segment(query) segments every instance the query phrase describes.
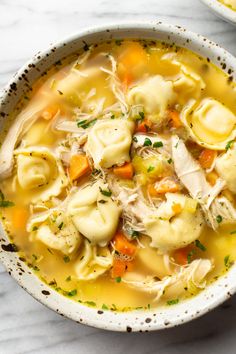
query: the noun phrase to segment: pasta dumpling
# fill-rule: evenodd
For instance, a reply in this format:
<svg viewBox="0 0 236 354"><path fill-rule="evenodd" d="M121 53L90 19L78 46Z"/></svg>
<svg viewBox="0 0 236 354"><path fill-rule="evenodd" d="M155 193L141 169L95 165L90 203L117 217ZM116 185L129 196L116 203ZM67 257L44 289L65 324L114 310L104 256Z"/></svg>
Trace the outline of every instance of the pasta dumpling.
<svg viewBox="0 0 236 354"><path fill-rule="evenodd" d="M76 275L78 280L82 281L83 280L92 280L97 278L110 269L112 265L113 259L112 255L108 247L100 247L92 244L85 240L83 247L74 266Z"/></svg>
<svg viewBox="0 0 236 354"><path fill-rule="evenodd" d="M134 123L126 120L121 119L117 119L111 120L98 121L91 130L88 135L88 139L86 147L87 151L91 156L94 162L95 168L99 168L101 167L108 168L114 165L121 165L126 162L130 160L129 152L132 139L132 134L134 127Z"/></svg>
<svg viewBox="0 0 236 354"><path fill-rule="evenodd" d="M129 105L140 105L145 108L145 112L148 116L150 120L156 123L160 122L164 119L167 108L174 103L176 96L173 90L173 83L170 81L166 81L161 75L157 75L146 79L141 82L136 86L132 87L128 93L127 98Z"/></svg>
<svg viewBox="0 0 236 354"><path fill-rule="evenodd" d="M71 220L62 210L55 209L53 210L44 212L33 216L29 221L27 225L27 231L30 232L31 239L36 239L40 241L50 248L57 250L61 252L66 255L70 255L71 254L78 249L82 241L82 237L73 224Z"/></svg>
<svg viewBox="0 0 236 354"><path fill-rule="evenodd" d="M215 168L219 176L225 181L228 188L231 192L236 193L236 147L234 143L233 149L228 149L228 151L227 152L220 156L216 159Z"/></svg>
<svg viewBox="0 0 236 354"><path fill-rule="evenodd" d="M181 114L181 118L184 124L188 130L192 138L202 146L212 148L210 149L224 150L226 145L228 141L233 139L236 135L235 124L236 126L236 117L229 109L219 102L212 98L205 98L199 103L193 100L184 108Z"/></svg>
<svg viewBox="0 0 236 354"><path fill-rule="evenodd" d="M111 239L114 235L117 228L121 210L115 201L112 200L107 185L98 180L95 184L86 186L75 193L68 204L68 212L72 219L74 224L78 230L80 232L93 244L97 244L104 247Z"/></svg>
<svg viewBox="0 0 236 354"><path fill-rule="evenodd" d="M31 193L31 201L34 203L40 200L45 201L51 198L50 197L59 195L63 189L68 185L68 180L64 172L63 166L59 160L57 160L53 153L48 149L40 146L34 147L33 146L28 148L15 150L17 178L18 183L21 188Z"/></svg>
<svg viewBox="0 0 236 354"><path fill-rule="evenodd" d="M159 249L164 252L184 247L198 238L203 230L203 224L204 224L202 215L200 211L197 207L197 202L193 208L192 199L183 195L175 193L166 193L166 201L161 204L156 214L151 215L144 219L144 225L146 230L146 234L152 238L151 246ZM181 212L175 213L175 205L178 205L178 209L181 208Z"/></svg>

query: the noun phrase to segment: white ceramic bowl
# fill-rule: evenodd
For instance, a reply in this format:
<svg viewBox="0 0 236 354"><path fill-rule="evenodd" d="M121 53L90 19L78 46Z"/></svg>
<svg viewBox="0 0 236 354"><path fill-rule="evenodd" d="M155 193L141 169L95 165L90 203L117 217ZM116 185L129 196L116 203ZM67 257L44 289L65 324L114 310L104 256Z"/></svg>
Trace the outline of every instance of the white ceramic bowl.
<svg viewBox="0 0 236 354"><path fill-rule="evenodd" d="M208 6L216 15L220 17L234 25L236 25L236 12L225 5L221 3L217 0L201 0L204 4Z"/></svg>
<svg viewBox="0 0 236 354"><path fill-rule="evenodd" d="M147 311L136 311L124 313L118 313L110 311L103 311L82 305L62 296L39 280L19 257L14 248L10 243L6 234L0 227L0 259L8 271L26 291L41 302L58 313L81 323L108 330L123 331L144 331L157 330L178 325L191 320L206 313L220 304L231 296L236 290L236 266L232 267L230 271L197 296L173 306L151 309ZM1 128L23 93L53 64L60 59L76 51L87 43L94 43L115 38L136 38L160 40L186 47L210 60L225 71L231 73L232 79L236 79L236 59L222 48L199 35L190 32L178 26L168 25L160 23L128 23L130 24L112 25L86 30L81 32L38 54L23 67L13 78L4 90L0 99L0 124Z"/></svg>

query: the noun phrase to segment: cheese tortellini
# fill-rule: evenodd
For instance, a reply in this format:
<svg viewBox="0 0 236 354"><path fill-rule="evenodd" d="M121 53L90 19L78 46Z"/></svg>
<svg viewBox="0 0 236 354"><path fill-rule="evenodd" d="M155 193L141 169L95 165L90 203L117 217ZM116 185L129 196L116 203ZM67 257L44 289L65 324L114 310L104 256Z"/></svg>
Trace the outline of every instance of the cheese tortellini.
<svg viewBox="0 0 236 354"><path fill-rule="evenodd" d="M79 247L82 241L82 237L73 224L69 216L66 215L63 210L55 209L54 210L48 211L32 216L27 225L27 230L30 234L32 240L36 239L42 242L48 247L59 251L66 255L69 255L75 252Z"/></svg>
<svg viewBox="0 0 236 354"><path fill-rule="evenodd" d="M225 181L228 188L231 192L236 193L236 147L234 143L233 149L228 149L228 151L227 152L220 156L216 159L215 168L219 176Z"/></svg>
<svg viewBox="0 0 236 354"><path fill-rule="evenodd" d="M182 110L181 118L184 124L188 130L192 138L201 145L208 148L220 150L224 150L226 145L228 141L233 139L236 135L236 131L235 127L236 123L236 117L229 109L219 102L212 98L204 98L200 103L196 103L196 101L191 101L191 103L187 104L183 111Z"/></svg>
<svg viewBox="0 0 236 354"><path fill-rule="evenodd" d="M85 240L83 247L74 266L76 275L78 280L82 281L83 280L93 280L104 274L107 270L111 268L113 262L113 258L111 253L108 247L100 247L92 244Z"/></svg>
<svg viewBox="0 0 236 354"><path fill-rule="evenodd" d="M86 147L88 153L91 155L96 169L101 167L108 168L114 165L121 165L126 162L130 161L129 152L132 140L132 134L134 127L134 123L123 119L111 119L107 120L98 121L91 130L88 135L88 139Z"/></svg>
<svg viewBox="0 0 236 354"><path fill-rule="evenodd" d="M197 203L195 204L193 199L177 193L166 193L167 200L161 204L156 215L151 215L144 220L144 225L146 230L146 234L152 238L151 246L156 247L163 252L165 252L184 247L191 243L199 237L203 229L203 224L204 224L202 215L200 211L197 207ZM175 213L175 204L182 209L179 213Z"/></svg>
<svg viewBox="0 0 236 354"><path fill-rule="evenodd" d="M31 202L35 203L40 200L45 201L54 196L58 196L68 184L68 180L65 174L61 163L49 149L42 147L33 147L15 150L17 178L17 182L22 189L30 193Z"/></svg>
<svg viewBox="0 0 236 354"><path fill-rule="evenodd" d="M74 224L80 233L81 232L92 244L97 244L104 247L111 239L114 235L118 225L119 218L121 211L120 207L117 204L111 197L107 185L100 181L97 181L96 183L88 185L83 188L78 190L72 197L68 205L68 212L72 219Z"/></svg>
<svg viewBox="0 0 236 354"><path fill-rule="evenodd" d="M176 96L173 90L173 83L170 81L166 81L161 75L155 75L157 76L150 77L144 80L135 86L130 89L127 96L128 103L133 106L140 105L144 107L145 112L150 120L157 123L162 122L165 116L166 110L174 103Z"/></svg>

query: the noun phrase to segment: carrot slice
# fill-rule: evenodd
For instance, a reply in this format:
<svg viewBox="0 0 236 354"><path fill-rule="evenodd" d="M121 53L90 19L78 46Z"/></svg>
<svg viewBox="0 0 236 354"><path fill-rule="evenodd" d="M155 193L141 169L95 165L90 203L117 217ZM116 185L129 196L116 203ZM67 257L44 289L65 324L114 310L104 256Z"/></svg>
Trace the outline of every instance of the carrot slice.
<svg viewBox="0 0 236 354"><path fill-rule="evenodd" d="M133 257L135 253L137 248L135 244L127 239L121 232L117 232L113 239L113 241L115 250L124 255L126 255L132 257Z"/></svg>
<svg viewBox="0 0 236 354"><path fill-rule="evenodd" d="M172 127L174 128L178 128L182 126L182 122L181 121L179 112L178 112L174 110L169 110L168 112L168 116L170 120L171 124Z"/></svg>
<svg viewBox="0 0 236 354"><path fill-rule="evenodd" d="M113 264L111 272L111 277L113 278L122 277L126 271L130 271L132 270L134 265L133 261L126 261L118 258L114 258Z"/></svg>
<svg viewBox="0 0 236 354"><path fill-rule="evenodd" d="M134 173L134 169L132 163L130 162L128 162L124 164L125 165L114 167L113 169L113 173L117 176L124 179L132 179Z"/></svg>
<svg viewBox="0 0 236 354"><path fill-rule="evenodd" d="M174 193L180 191L180 185L176 182L175 181L170 179L165 178L154 184L148 186L148 193L152 196L154 197L159 195L162 194L169 193L167 192Z"/></svg>
<svg viewBox="0 0 236 354"><path fill-rule="evenodd" d="M217 155L217 152L215 150L205 149L201 152L201 153L199 157L199 162L201 166L205 169L207 169L211 167L213 162Z"/></svg>
<svg viewBox="0 0 236 354"><path fill-rule="evenodd" d="M187 246L187 247L176 250L173 255L176 262L181 265L185 265L188 264L188 256L192 250L192 247Z"/></svg>
<svg viewBox="0 0 236 354"><path fill-rule="evenodd" d="M138 125L137 123L136 127L135 131L137 132L141 132L145 133L151 130L152 126L152 122L150 120L146 119L142 120L144 121L138 122Z"/></svg>
<svg viewBox="0 0 236 354"><path fill-rule="evenodd" d="M69 170L68 169L70 178L73 181L77 179L90 171L91 169L87 158L86 155L73 155L70 161Z"/></svg>
<svg viewBox="0 0 236 354"><path fill-rule="evenodd" d="M14 207L13 209L12 222L13 226L15 229L19 229L23 230L25 228L27 220L29 216L29 211L24 207Z"/></svg>

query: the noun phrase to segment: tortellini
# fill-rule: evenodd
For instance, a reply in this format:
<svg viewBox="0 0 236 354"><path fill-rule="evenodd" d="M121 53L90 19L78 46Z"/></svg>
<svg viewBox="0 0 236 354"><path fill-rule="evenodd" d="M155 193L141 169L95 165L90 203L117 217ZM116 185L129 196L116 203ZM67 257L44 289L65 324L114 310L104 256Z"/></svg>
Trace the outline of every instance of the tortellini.
<svg viewBox="0 0 236 354"><path fill-rule="evenodd" d="M27 230L30 234L32 239L36 239L42 242L48 247L59 251L66 255L69 255L75 252L79 247L82 241L82 237L73 224L69 216L66 215L63 210L55 209L54 210L48 211L32 216L27 225Z"/></svg>
<svg viewBox="0 0 236 354"><path fill-rule="evenodd" d="M80 232L93 244L97 244L104 247L111 239L114 235L117 228L121 209L111 197L107 185L100 181L97 181L96 183L88 185L83 188L78 190L71 198L68 204L68 212L72 219L74 224L78 230Z"/></svg>
<svg viewBox="0 0 236 354"><path fill-rule="evenodd" d="M129 152L132 140L132 133L134 129L134 123L123 119L111 119L107 120L98 121L91 130L88 135L88 139L86 147L87 151L91 156L94 163L96 169L101 167L108 168L114 165L121 165L126 162L130 161Z"/></svg>
<svg viewBox="0 0 236 354"><path fill-rule="evenodd" d="M97 278L111 268L113 262L113 258L111 253L108 247L101 247L91 244L85 239L82 251L79 255L74 267L76 275L78 280L82 281L83 280L93 280Z"/></svg>
<svg viewBox="0 0 236 354"><path fill-rule="evenodd" d="M236 116L226 107L222 104L216 100L212 98L205 98L199 104L194 100L190 103L186 105L181 114L181 118L184 124L188 130L191 136L196 142L205 147L212 148L210 149L224 150L226 145L228 141L233 139L236 135L236 131L235 127L236 123Z"/></svg>
<svg viewBox="0 0 236 354"><path fill-rule="evenodd" d="M236 147L234 143L233 149L228 149L228 151L227 152L220 156L216 159L215 168L218 174L226 183L228 188L231 192L236 193Z"/></svg>
<svg viewBox="0 0 236 354"><path fill-rule="evenodd" d="M150 77L144 80L135 86L130 89L127 96L128 103L133 106L136 105L140 105L144 107L145 112L150 120L157 123L162 122L165 116L166 110L174 103L176 96L173 90L173 83L170 81L166 81L161 75L155 75L157 76Z"/></svg>
<svg viewBox="0 0 236 354"><path fill-rule="evenodd" d="M17 181L20 187L24 190L30 192L31 202L35 203L40 200L45 201L54 196L58 196L68 184L68 180L65 174L61 163L48 148L40 147L33 147L15 150Z"/></svg>
<svg viewBox="0 0 236 354"><path fill-rule="evenodd" d="M191 243L199 237L202 231L204 222L200 210L196 207L192 209L192 203L189 203L192 199L183 195L175 193L166 193L166 201L161 204L156 214L148 217L144 219L144 224L146 231L145 233L152 238L151 246L159 249L160 251L165 252L184 247ZM175 205L181 208L180 212L176 214L175 209ZM190 204L190 209L188 206Z"/></svg>

